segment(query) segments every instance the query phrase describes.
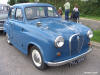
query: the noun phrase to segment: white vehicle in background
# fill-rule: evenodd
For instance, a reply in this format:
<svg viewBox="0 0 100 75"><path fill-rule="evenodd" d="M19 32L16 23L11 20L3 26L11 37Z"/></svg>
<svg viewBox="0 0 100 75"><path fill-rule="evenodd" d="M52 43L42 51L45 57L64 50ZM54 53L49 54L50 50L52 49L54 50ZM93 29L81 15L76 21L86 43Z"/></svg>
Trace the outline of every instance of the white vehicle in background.
<svg viewBox="0 0 100 75"><path fill-rule="evenodd" d="M10 8L10 5L2 4L0 4L0 31L3 31L5 29L3 27L4 23L8 16L8 12Z"/></svg>

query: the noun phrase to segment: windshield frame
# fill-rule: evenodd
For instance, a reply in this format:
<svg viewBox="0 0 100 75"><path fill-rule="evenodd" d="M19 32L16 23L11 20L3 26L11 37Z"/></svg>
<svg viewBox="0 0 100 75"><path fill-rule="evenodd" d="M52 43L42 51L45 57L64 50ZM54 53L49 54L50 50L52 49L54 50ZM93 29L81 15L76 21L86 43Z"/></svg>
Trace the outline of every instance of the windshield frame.
<svg viewBox="0 0 100 75"><path fill-rule="evenodd" d="M26 20L32 20L42 18L60 18L60 16L57 11L55 7L51 6L28 6L30 7L26 7L24 8L25 16ZM26 13L25 9L28 8L32 8L33 7L44 7L44 9L45 17L40 17L42 16L37 17L39 16L32 18L34 19L27 19ZM54 12L58 15L57 17L55 16L51 17L53 16L48 16L48 10L47 9L48 7L52 7Z"/></svg>

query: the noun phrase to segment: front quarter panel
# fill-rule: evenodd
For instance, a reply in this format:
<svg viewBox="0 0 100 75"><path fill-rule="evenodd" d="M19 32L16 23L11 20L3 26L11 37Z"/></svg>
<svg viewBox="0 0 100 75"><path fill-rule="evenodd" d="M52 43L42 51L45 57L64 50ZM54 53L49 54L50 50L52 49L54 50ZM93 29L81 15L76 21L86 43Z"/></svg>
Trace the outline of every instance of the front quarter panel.
<svg viewBox="0 0 100 75"><path fill-rule="evenodd" d="M23 53L28 54L28 47L31 43L32 44L38 47L39 48L41 53L42 53L44 60L47 60L52 58L54 58L50 55L54 53L50 50L53 46L54 48L54 37L52 37L49 35L45 33L41 30L39 30L41 29L37 27L33 25L34 26L30 25L26 25L27 28L24 28L26 32L23 32L23 36L25 36L23 39L23 49L25 52Z"/></svg>

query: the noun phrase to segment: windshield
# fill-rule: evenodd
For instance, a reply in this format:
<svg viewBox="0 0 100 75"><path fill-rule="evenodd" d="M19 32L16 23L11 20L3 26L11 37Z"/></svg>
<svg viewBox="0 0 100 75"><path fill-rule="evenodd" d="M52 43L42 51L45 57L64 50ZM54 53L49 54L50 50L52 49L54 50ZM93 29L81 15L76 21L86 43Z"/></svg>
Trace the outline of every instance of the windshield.
<svg viewBox="0 0 100 75"><path fill-rule="evenodd" d="M4 9L2 8L4 7L0 6L0 11Z"/></svg>
<svg viewBox="0 0 100 75"><path fill-rule="evenodd" d="M53 7L29 7L25 8L25 10L26 17L28 20L32 20L38 18L52 17L58 17L58 15L56 11Z"/></svg>

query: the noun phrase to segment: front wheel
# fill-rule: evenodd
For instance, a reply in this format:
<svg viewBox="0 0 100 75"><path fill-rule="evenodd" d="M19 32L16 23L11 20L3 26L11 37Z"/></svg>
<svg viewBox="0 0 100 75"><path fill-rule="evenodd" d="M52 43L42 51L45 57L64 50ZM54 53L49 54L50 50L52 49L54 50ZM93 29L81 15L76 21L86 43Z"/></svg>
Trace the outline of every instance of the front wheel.
<svg viewBox="0 0 100 75"><path fill-rule="evenodd" d="M39 49L38 48L33 46L31 49L31 55L34 66L40 70L43 70L47 68L47 66L44 62L41 54Z"/></svg>

